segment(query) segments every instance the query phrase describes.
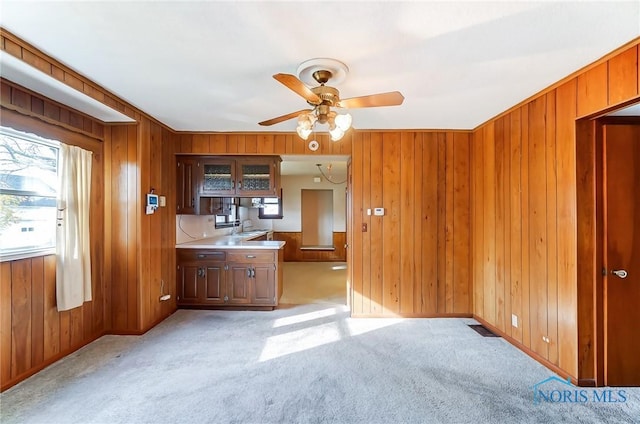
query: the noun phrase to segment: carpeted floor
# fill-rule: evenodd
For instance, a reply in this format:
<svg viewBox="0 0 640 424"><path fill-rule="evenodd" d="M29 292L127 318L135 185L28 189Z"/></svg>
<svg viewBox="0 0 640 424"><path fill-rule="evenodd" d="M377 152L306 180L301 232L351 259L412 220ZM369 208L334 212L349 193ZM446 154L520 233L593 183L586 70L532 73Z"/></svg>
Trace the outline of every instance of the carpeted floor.
<svg viewBox="0 0 640 424"><path fill-rule="evenodd" d="M0 395L1 423L410 423L640 423L640 388L624 388L626 402L600 403L592 401L592 389L588 390L589 402L534 402L534 385L554 375L550 371L498 337L483 337L467 325L477 323L471 319L352 319L346 305L326 302L284 307L273 312L180 310L143 336L105 336ZM567 386L555 381L546 384L566 391Z"/></svg>

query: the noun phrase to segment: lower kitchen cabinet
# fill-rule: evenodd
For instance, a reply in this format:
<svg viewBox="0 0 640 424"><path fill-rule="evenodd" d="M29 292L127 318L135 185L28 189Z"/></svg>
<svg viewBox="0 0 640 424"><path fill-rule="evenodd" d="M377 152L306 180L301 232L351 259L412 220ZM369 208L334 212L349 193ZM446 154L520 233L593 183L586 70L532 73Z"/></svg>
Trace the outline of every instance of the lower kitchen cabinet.
<svg viewBox="0 0 640 424"><path fill-rule="evenodd" d="M223 307L243 306L250 307L277 307L282 285L281 278L282 250L252 250L236 249L232 251L212 250L177 249L177 302L179 306L200 307L214 306Z"/></svg>

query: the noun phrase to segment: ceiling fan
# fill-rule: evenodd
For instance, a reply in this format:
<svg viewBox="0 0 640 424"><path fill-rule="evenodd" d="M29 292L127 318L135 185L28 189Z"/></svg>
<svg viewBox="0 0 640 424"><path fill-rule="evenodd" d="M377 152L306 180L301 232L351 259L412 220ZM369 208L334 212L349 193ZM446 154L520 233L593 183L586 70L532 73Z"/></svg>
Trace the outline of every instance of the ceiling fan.
<svg viewBox="0 0 640 424"><path fill-rule="evenodd" d="M351 117L348 113L340 114L331 108L343 108L347 109L388 106L394 106L402 104L404 97L400 92L396 91L343 99L340 99L339 92L336 88L326 85L330 79L339 82L343 80L348 70L345 64L334 59L320 58L303 62L298 68L299 78L291 74L278 73L272 77L305 99L312 109L303 109L258 123L262 126L269 126L298 117L298 125L296 129L301 138L306 140L311 132L316 122L323 124L328 123L332 140L339 140L351 124ZM320 84L311 88L307 85Z"/></svg>

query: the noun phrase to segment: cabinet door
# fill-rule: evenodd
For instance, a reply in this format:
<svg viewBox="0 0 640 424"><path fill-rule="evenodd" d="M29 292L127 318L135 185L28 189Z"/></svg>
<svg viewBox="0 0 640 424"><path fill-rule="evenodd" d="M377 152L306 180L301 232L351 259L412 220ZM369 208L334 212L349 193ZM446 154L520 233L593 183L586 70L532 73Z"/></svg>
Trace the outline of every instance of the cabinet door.
<svg viewBox="0 0 640 424"><path fill-rule="evenodd" d="M227 273L227 290L228 304L246 304L251 302L251 296L250 292L252 277L251 267L246 264L229 264Z"/></svg>
<svg viewBox="0 0 640 424"><path fill-rule="evenodd" d="M236 192L236 175L235 160L222 158L220 159L203 159L202 164L202 177L200 189L200 194L207 196L217 196L234 195Z"/></svg>
<svg viewBox="0 0 640 424"><path fill-rule="evenodd" d="M224 263L212 263L206 265L206 273L203 294L204 298L203 303L213 304L224 303L224 298L226 290L225 283L225 278Z"/></svg>
<svg viewBox="0 0 640 424"><path fill-rule="evenodd" d="M195 265L179 265L177 271L177 291L178 295L177 304L195 304L200 302L200 294L202 290L202 283L203 281L201 277L203 273L202 267Z"/></svg>
<svg viewBox="0 0 640 424"><path fill-rule="evenodd" d="M253 287L251 291L252 293L252 303L257 304L272 305L276 305L275 293L276 277L276 268L274 264L255 264L252 266L253 270L252 274L253 276L252 281Z"/></svg>
<svg viewBox="0 0 640 424"><path fill-rule="evenodd" d="M197 191L198 187L199 163L195 158L187 157L177 157L177 184L176 188L177 208L177 214L198 214L198 206Z"/></svg>
<svg viewBox="0 0 640 424"><path fill-rule="evenodd" d="M272 197L277 196L276 183L276 174L280 163L273 158L247 158L238 160L237 165L238 179L237 194L245 197L249 196L258 197Z"/></svg>

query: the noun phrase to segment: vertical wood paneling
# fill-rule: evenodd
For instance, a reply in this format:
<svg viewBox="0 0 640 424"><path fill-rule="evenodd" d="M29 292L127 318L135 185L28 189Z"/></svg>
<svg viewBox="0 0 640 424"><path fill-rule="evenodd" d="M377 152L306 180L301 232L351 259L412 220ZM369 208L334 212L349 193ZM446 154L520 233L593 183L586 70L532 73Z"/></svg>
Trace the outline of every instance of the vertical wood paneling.
<svg viewBox="0 0 640 424"><path fill-rule="evenodd" d="M127 223L127 233L125 237L125 260L123 264L126 268L126 276L127 286L126 290L127 314L127 329L138 329L140 321L140 314L139 305L141 301L140 292L138 270L139 249L138 242L140 238L140 231L139 224L143 209L139 194L140 190L138 170L139 165L138 142L138 126L128 126L126 137L126 165L127 163L125 178L126 182L124 215Z"/></svg>
<svg viewBox="0 0 640 424"><path fill-rule="evenodd" d="M3 385L11 379L12 357L12 292L11 288L12 284L12 268L10 262L2 262L0 265L0 380Z"/></svg>
<svg viewBox="0 0 640 424"><path fill-rule="evenodd" d="M546 94L546 126L545 130L546 152L546 168L547 189L546 193L547 213L546 221L547 225L547 248L546 252L547 260L547 336L550 341L548 345L548 358L551 363L558 364L558 315L557 306L558 302L557 289L557 253L558 249L557 228L557 165L556 142L556 95L554 90Z"/></svg>
<svg viewBox="0 0 640 424"><path fill-rule="evenodd" d="M434 294L435 296L436 311L443 314L446 309L446 283L447 235L447 205L446 201L447 197L447 178L446 161L447 157L446 134L436 133L436 162L437 166L436 205L437 216L436 239L436 249L435 253L437 274L435 290Z"/></svg>
<svg viewBox="0 0 640 424"><path fill-rule="evenodd" d="M470 137L468 133L453 133L454 156L452 165L453 171L453 240L453 257L451 261L453 280L453 286L450 296L453 300L453 309L446 312L461 313L468 313L472 310L471 297L470 252L470 169L470 147L469 143Z"/></svg>
<svg viewBox="0 0 640 424"><path fill-rule="evenodd" d="M530 170L529 149L529 105L524 105L521 109L521 177L521 197L522 225L521 229L522 239L522 288L521 292L522 296L521 310L522 316L522 326L523 344L530 348L531 344L530 297L530 234L529 218L531 209L529 200L530 178L529 174ZM537 184L539 181L532 180Z"/></svg>
<svg viewBox="0 0 640 424"><path fill-rule="evenodd" d="M382 225L383 229L382 238L383 259L382 268L383 273L382 278L383 293L382 297L383 309L387 314L396 314L400 312L400 257L401 243L400 234L398 230L400 226L401 198L398 188L400 184L400 168L397 158L401 156L400 139L399 133L383 133L382 138L382 156L383 160L382 173L383 206L385 207L385 215L382 219ZM396 158L391 161L387 158Z"/></svg>
<svg viewBox="0 0 640 424"><path fill-rule="evenodd" d="M422 298L421 302L422 306L421 312L425 314L434 314L438 312L437 306L438 262L438 192L439 181L438 152L438 140L437 133L425 133L423 137L422 162L422 182L421 186L422 196L422 214L424 218L422 229L422 250L421 254L422 272Z"/></svg>
<svg viewBox="0 0 640 424"><path fill-rule="evenodd" d="M400 307L400 314L414 314L414 289L417 285L414 263L414 254L416 247L414 243L414 230L415 203L414 193L416 180L414 176L415 167L414 160L415 155L414 144L415 133L401 133L400 138L400 182L399 186L400 190L400 275L399 279Z"/></svg>
<svg viewBox="0 0 640 424"><path fill-rule="evenodd" d="M545 121L546 97L541 97L530 103L529 112L529 154L528 158L529 178L532 183L529 188L529 291L531 346L533 350L545 358L548 358L548 345L543 339L547 334L547 251L547 193L548 189L546 176Z"/></svg>
<svg viewBox="0 0 640 424"><path fill-rule="evenodd" d="M11 265L11 305L12 327L11 332L12 336L11 345L11 377L14 378L26 372L30 369L32 364L31 343L31 330L32 326L31 313L31 299L32 295L31 278L31 261L27 259L12 262Z"/></svg>
<svg viewBox="0 0 640 424"><path fill-rule="evenodd" d="M423 154L423 134L419 133L414 133L414 155L412 177L414 180L412 197L414 210L412 215L408 218L413 220L413 240L414 248L412 252L406 253L413 256L412 265L414 269L413 306L413 312L422 314L424 301L423 294L423 281L424 281L422 256L423 252L423 222L425 222L423 203L423 164L422 160Z"/></svg>
<svg viewBox="0 0 640 424"><path fill-rule="evenodd" d="M496 301L496 327L502 331L506 331L506 327L505 317L506 311L504 306L505 302L505 285L504 274L505 270L504 255L505 250L504 239L504 205L505 201L504 196L505 172L504 159L504 119L498 119L495 123L495 211L495 230L496 274L495 279Z"/></svg>
<svg viewBox="0 0 640 424"><path fill-rule="evenodd" d="M443 138L445 145L445 157L443 163L445 177L443 209L445 214L444 237L444 268L443 289L439 303L440 312L445 313L453 311L454 263L454 225L456 213L454 202L455 187L454 182L455 155L454 144L454 133L447 133Z"/></svg>
<svg viewBox="0 0 640 424"><path fill-rule="evenodd" d="M42 363L44 359L44 257L36 257L31 262L31 320L32 324L31 333L31 349L32 357L31 364L37 364Z"/></svg>
<svg viewBox="0 0 640 424"><path fill-rule="evenodd" d="M583 116L591 114L603 109L608 105L608 63L605 62L577 76L577 110L578 116Z"/></svg>
<svg viewBox="0 0 640 424"><path fill-rule="evenodd" d="M522 294L522 225L522 181L521 177L522 163L522 121L521 109L517 109L509 115L510 121L510 181L511 185L510 200L511 219L509 228L511 244L510 248L511 300L511 313L517 317L518 325L511 328L512 337L518 342L523 343L523 326L528 324L523 321Z"/></svg>
<svg viewBox="0 0 640 424"><path fill-rule="evenodd" d="M372 250L371 238L373 233L373 223L371 217L365 213L364 209L372 208L372 194L370 185L368 183L372 179L371 159L371 153L372 149L371 140L371 134L367 133L356 139L356 143L360 141L362 146L355 145L353 160L357 160L358 152L362 155L361 159L362 163L362 180L360 186L360 190L362 205L362 209L355 211L361 215L361 220L357 220L360 226L355 226L353 231L362 235L362 251L355 250L354 256L361 256L362 266L362 283L363 290L362 309L363 313L372 313L373 309L373 296L372 291L373 283L372 278L373 272L371 259L374 253ZM368 230L365 232L362 228L363 223L367 225ZM354 184L356 183L354 175ZM360 254L355 254L359 252L363 252Z"/></svg>
<svg viewBox="0 0 640 424"><path fill-rule="evenodd" d="M504 305L505 333L511 337L513 327L511 321L512 307L511 303L512 299L511 258L511 200L512 195L511 186L511 115L506 115L503 120L503 171L504 181L502 185L503 195L503 204L504 208L503 215L503 251Z"/></svg>
<svg viewBox="0 0 640 424"><path fill-rule="evenodd" d="M495 325L497 312L496 307L496 291L495 287L496 271L495 248L496 244L495 231L495 188L496 184L495 179L495 156L494 123L490 123L483 128L484 167L483 171L483 197L484 201L483 220L484 231L483 235L484 265L484 314L486 320L493 325Z"/></svg>
<svg viewBox="0 0 640 424"><path fill-rule="evenodd" d="M387 312L383 308L383 265L385 249L383 235L383 219L372 215L370 221L370 278L369 282L370 286L370 297L371 303L370 314L381 314ZM370 138L369 163L370 163L370 176L369 185L364 189L370 191L370 208L383 207L383 140L382 133L371 133ZM367 153L363 151L366 162L367 160Z"/></svg>
<svg viewBox="0 0 640 424"><path fill-rule="evenodd" d="M55 284L56 276L55 263L56 265L55 255L45 256L44 289L44 332L43 336L44 354L44 359L48 360L56 356L61 352L60 339L60 319L56 304L56 291ZM100 298L94 298L98 303ZM94 334L100 333L100 328L98 331Z"/></svg>
<svg viewBox="0 0 640 424"><path fill-rule="evenodd" d="M577 224L576 181L576 143L575 128L576 106L576 79L561 85L556 91L556 120L557 176L558 249L557 253L558 273L558 344L559 366L574 376L578 376L577 357L577 241L576 228Z"/></svg>
<svg viewBox="0 0 640 424"><path fill-rule="evenodd" d="M484 291L485 283L484 270L485 266L484 253L484 204L483 200L484 184L484 130L479 130L474 133L473 142L473 161L472 165L473 179L473 214L474 218L472 226L473 232L473 248L472 263L474 267L474 314L481 317L485 318L484 299Z"/></svg>
<svg viewBox="0 0 640 424"><path fill-rule="evenodd" d="M638 51L638 46L634 46L626 51L614 57L609 61L608 78L608 104L612 105L628 99L640 94L639 82Z"/></svg>
<svg viewBox="0 0 640 424"><path fill-rule="evenodd" d="M356 144L354 148L355 153L351 162L351 179L350 186L351 190L352 214L351 242L349 255L350 261L349 265L351 274L352 302L351 306L352 314L358 315L365 312L363 301L366 297L364 291L364 283L365 279L364 274L365 269L363 264L365 247L368 247L368 243L365 244L365 235L370 233L361 231L365 215L363 211L365 203L363 184L364 180L363 146L364 142L362 134L356 135ZM363 252L363 254L356 254L356 252ZM369 312L368 307L366 312Z"/></svg>

